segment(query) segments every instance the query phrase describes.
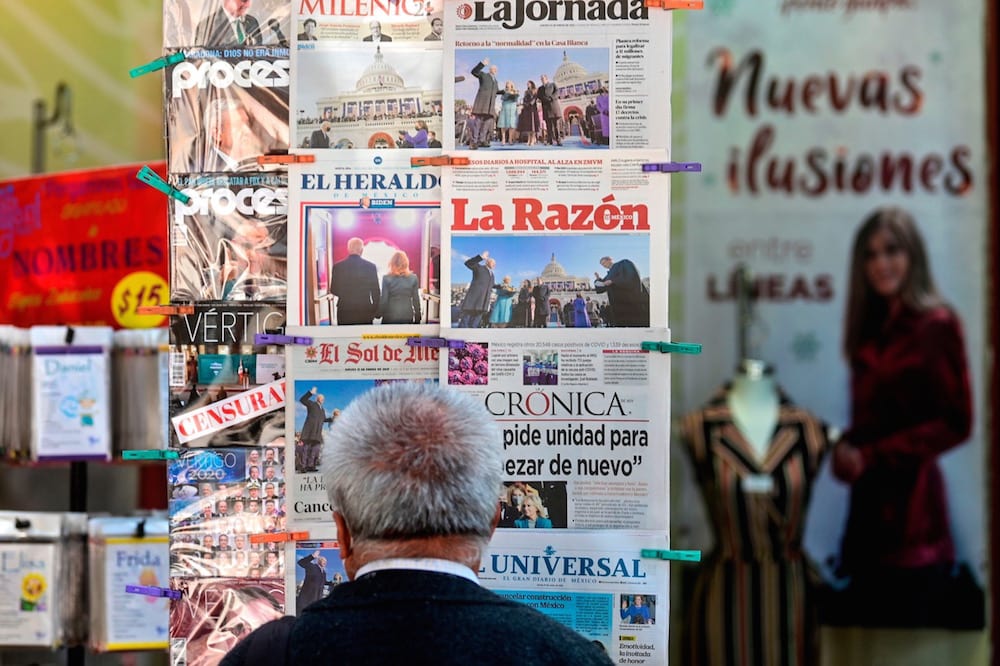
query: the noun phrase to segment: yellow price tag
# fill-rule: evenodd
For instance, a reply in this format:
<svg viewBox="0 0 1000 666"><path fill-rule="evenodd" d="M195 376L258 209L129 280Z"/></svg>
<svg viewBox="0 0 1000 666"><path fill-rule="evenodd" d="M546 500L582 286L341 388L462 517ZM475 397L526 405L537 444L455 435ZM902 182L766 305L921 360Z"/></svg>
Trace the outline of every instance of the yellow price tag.
<svg viewBox="0 0 1000 666"><path fill-rule="evenodd" d="M137 315L137 309L142 306L169 305L169 288L163 277L148 271L136 271L121 279L113 290L111 298L111 308L113 316L120 326L127 328L152 328L161 325L166 315Z"/></svg>

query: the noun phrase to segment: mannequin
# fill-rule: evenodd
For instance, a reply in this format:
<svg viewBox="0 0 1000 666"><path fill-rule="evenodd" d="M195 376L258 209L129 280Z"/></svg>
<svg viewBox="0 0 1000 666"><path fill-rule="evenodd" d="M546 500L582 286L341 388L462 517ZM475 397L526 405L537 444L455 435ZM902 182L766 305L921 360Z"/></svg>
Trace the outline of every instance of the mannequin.
<svg viewBox="0 0 1000 666"><path fill-rule="evenodd" d="M762 360L746 359L738 367L738 373L734 378L726 399L732 414L733 421L755 452L758 460L762 461L766 458L779 418L780 396L770 368Z"/></svg>
<svg viewBox="0 0 1000 666"><path fill-rule="evenodd" d="M703 496L716 545L703 562L690 597L684 661L692 666L815 666L818 662L818 625L812 598L810 568L801 547L805 510L821 460L829 446L825 424L804 409L794 404L779 388L766 363L752 358L741 363L734 379L719 389L704 406L685 415L680 433Z"/></svg>

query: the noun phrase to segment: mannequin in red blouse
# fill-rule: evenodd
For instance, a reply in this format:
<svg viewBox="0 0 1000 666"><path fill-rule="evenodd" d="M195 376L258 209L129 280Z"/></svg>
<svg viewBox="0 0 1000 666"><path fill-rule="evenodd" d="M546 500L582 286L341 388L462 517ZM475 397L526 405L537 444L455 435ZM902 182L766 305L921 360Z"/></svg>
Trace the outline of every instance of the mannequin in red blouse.
<svg viewBox="0 0 1000 666"><path fill-rule="evenodd" d="M955 558L943 478L937 463L938 455L968 439L972 420L972 400L962 330L957 316L936 292L921 236L909 214L897 208L882 208L870 216L855 235L845 329L845 352L851 367L851 425L834 449L833 474L852 487L850 511L841 549L841 573L851 577L858 613L868 613L867 625L936 624L934 620L921 619L923 601L912 599L904 605L896 588L928 587L928 581L952 577ZM917 618L909 621L898 617L912 610Z"/></svg>

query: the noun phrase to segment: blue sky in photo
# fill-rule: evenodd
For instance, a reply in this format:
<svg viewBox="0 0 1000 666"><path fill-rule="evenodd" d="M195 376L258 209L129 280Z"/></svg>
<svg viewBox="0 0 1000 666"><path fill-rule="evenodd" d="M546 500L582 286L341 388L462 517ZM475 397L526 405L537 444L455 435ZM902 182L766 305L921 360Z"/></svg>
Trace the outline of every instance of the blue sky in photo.
<svg viewBox="0 0 1000 666"><path fill-rule="evenodd" d="M603 276L606 272L599 262L601 257L607 255L615 259L628 258L634 263L643 278L649 277L649 236L645 234L588 234L566 235L501 235L491 236L484 234L475 236L451 236L452 250L451 277L452 283L461 284L469 282L471 274L463 262L486 249L497 262L495 273L499 279L509 274L516 285L522 280L537 277L555 254L556 261L562 265L568 276L592 279L595 270Z"/></svg>
<svg viewBox="0 0 1000 666"><path fill-rule="evenodd" d="M556 69L562 64L564 51L570 60L582 66L590 73L607 73L609 69L609 48L600 48L551 47L547 48L508 49L455 49L455 76L465 76L465 80L455 85L455 100L463 99L470 104L474 101L479 81L471 75L471 69L485 57L498 67L497 78L502 89L507 80L513 81L519 93L523 95L528 80L532 80L537 86L541 85L540 75L544 73L553 81Z"/></svg>

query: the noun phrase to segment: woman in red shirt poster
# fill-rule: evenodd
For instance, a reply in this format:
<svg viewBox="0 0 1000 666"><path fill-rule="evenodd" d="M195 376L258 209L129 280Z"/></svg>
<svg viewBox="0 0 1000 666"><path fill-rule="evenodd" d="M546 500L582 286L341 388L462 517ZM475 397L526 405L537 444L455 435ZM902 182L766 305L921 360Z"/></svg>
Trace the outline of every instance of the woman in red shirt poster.
<svg viewBox="0 0 1000 666"><path fill-rule="evenodd" d="M982 627L984 608L983 594L966 567L957 566L943 477L936 458L969 438L972 422L972 399L962 327L954 311L936 290L923 240L910 214L898 208L880 208L865 220L855 236L850 268L845 325L845 355L851 367L851 424L833 450L833 473L851 488L850 508L840 551L840 573L850 583L831 598L827 623L872 626L971 628Z"/></svg>

